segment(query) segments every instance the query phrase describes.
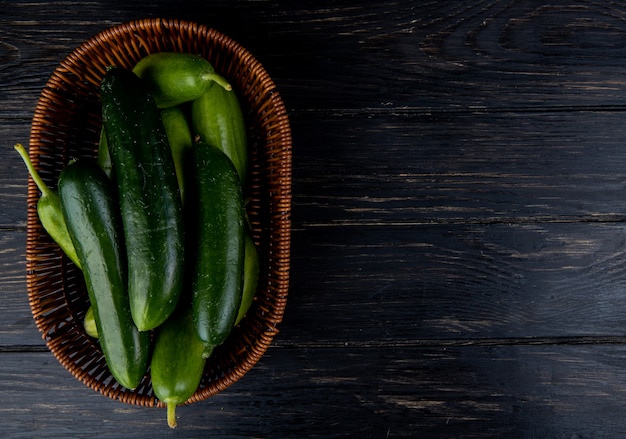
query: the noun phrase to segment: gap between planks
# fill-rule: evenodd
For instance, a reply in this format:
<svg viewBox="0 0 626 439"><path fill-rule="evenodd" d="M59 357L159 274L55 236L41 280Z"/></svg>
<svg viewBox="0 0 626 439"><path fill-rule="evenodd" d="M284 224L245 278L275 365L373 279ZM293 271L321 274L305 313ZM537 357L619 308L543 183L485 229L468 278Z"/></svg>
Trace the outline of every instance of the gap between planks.
<svg viewBox="0 0 626 439"><path fill-rule="evenodd" d="M433 348L483 346L544 346L567 345L573 346L580 345L610 345L621 344L626 345L626 335L624 336L563 336L529 337L451 338L439 339L374 340L370 341L339 341L307 342L290 341L285 342L277 341L269 348L317 348L321 349L328 348L374 348L378 349L385 348Z"/></svg>
<svg viewBox="0 0 626 439"><path fill-rule="evenodd" d="M309 115L344 116L357 116L361 115L382 116L395 116L402 117L413 116L434 115L438 114L443 115L486 114L535 113L539 114L550 113L592 113L625 112L626 106L620 105L556 105L502 106L493 106L473 105L464 107L456 106L429 107L409 106L397 106L391 105L357 108L325 108L293 109L289 111L290 116L295 117Z"/></svg>
<svg viewBox="0 0 626 439"><path fill-rule="evenodd" d="M592 215L568 216L531 216L525 217L509 216L485 218L459 218L431 219L419 221L366 221L338 220L330 222L320 222L316 223L306 222L299 224L294 223L292 230L297 231L299 227L306 228L369 226L370 227L407 227L437 225L467 225L522 224L540 224L544 223L559 224L604 223L622 223L626 222L626 215L622 214L590 214Z"/></svg>
<svg viewBox="0 0 626 439"><path fill-rule="evenodd" d="M622 336L564 336L530 337L474 338L417 339L396 340L348 341L343 340L318 342L283 341L278 340L269 347L269 349L329 349L362 348L366 349L373 348L379 349L384 348L414 348L461 347L482 346L486 347L493 346L545 346L568 345L572 346L587 345L626 345L626 335ZM48 348L44 345L0 345L0 353L49 353Z"/></svg>

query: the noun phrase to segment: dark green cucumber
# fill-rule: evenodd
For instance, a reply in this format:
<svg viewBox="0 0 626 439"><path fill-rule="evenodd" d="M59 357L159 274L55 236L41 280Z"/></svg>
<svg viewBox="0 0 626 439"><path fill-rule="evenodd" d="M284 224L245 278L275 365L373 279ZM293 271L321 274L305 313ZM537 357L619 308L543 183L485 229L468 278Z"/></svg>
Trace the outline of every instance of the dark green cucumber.
<svg viewBox="0 0 626 439"><path fill-rule="evenodd" d="M253 301L257 286L260 267L259 262L258 252L251 234L248 230L245 236L245 243L244 276L242 298L235 324L236 325L241 321L249 309Z"/></svg>
<svg viewBox="0 0 626 439"><path fill-rule="evenodd" d="M181 106L176 106L161 110L161 116L173 157L181 198L184 201L184 189L183 164L184 156L193 142L191 131L185 112ZM110 178L112 176L111 167L111 159L108 149L106 135L103 129L100 136L97 160L99 165Z"/></svg>
<svg viewBox="0 0 626 439"><path fill-rule="evenodd" d="M248 156L247 135L245 122L239 101L234 91L227 91L213 83L201 97L192 103L192 129L199 137L201 141L214 145L223 151L233 162L239 174L242 186L246 182L248 171Z"/></svg>
<svg viewBox="0 0 626 439"><path fill-rule="evenodd" d="M231 87L224 78L217 74L211 64L205 59L197 55L187 53L167 52L158 52L142 58L133 69L134 73L146 83L159 108L166 108L197 99L214 82L230 91Z"/></svg>
<svg viewBox="0 0 626 439"><path fill-rule="evenodd" d="M244 251L244 224L245 220L242 190L236 170L226 155L217 148L205 143L198 143L193 146L191 155L186 207L189 212L190 227L191 231L188 246L191 253L190 270L194 319L199 336L206 346L208 355L214 346L220 345L227 337L233 326L238 313L242 295Z"/></svg>
<svg viewBox="0 0 626 439"><path fill-rule="evenodd" d="M128 260L128 291L133 319L141 331L153 329L165 321L175 308L182 288L184 247L182 209L174 163L159 110L143 82L131 71L119 68L110 68L100 83L104 129L112 165L112 174L119 194L125 243Z"/></svg>
<svg viewBox="0 0 626 439"><path fill-rule="evenodd" d="M112 176L112 165L107 143L106 134L103 129L101 129L98 148L97 155L97 161L98 165L102 168L107 176L110 177Z"/></svg>
<svg viewBox="0 0 626 439"><path fill-rule="evenodd" d="M183 309L174 313L166 322L157 329L155 338L150 370L153 389L157 398L166 404L168 425L173 429L177 425L175 413L176 406L183 403L189 399L197 389L202 377L206 360L204 356L204 345L197 335L192 317L191 308L187 306Z"/></svg>
<svg viewBox="0 0 626 439"><path fill-rule="evenodd" d="M17 144L13 147L21 156L33 180L36 184L41 194L37 203L37 213L40 221L43 227L49 235L76 266L82 268L79 260L67 229L66 222L62 211L60 199L58 193L49 188L41 178L32 163L27 152L21 144Z"/></svg>
<svg viewBox="0 0 626 439"><path fill-rule="evenodd" d="M115 191L106 175L97 165L82 160L68 164L62 172L59 181L59 194L69 233L82 265L84 277L99 336L100 344L108 366L114 378L123 386L130 389L137 387L147 370L150 343L149 332L141 333L134 325L130 311L128 296L126 290L126 270L125 257L122 247L122 229Z"/></svg>

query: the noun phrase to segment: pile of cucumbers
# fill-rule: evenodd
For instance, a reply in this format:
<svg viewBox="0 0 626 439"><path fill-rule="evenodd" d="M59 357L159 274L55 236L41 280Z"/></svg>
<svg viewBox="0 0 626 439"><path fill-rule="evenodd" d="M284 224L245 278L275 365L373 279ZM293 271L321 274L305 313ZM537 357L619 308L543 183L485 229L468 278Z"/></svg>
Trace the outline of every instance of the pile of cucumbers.
<svg viewBox="0 0 626 439"><path fill-rule="evenodd" d="M37 210L42 225L64 252L83 272L90 303L84 324L86 332L98 339L111 374L124 387L134 389L149 372L155 396L166 404L169 427L176 427L175 407L189 399L200 385L206 361L215 347L222 344L250 307L256 288L259 271L258 255L246 217L244 190L248 173L248 152L244 119L238 98L230 85L203 57L185 53L163 52L146 56L131 70L111 65L101 81L102 127L97 160L75 159L61 171L57 192L47 187L37 173L22 145L16 145L41 193Z"/></svg>

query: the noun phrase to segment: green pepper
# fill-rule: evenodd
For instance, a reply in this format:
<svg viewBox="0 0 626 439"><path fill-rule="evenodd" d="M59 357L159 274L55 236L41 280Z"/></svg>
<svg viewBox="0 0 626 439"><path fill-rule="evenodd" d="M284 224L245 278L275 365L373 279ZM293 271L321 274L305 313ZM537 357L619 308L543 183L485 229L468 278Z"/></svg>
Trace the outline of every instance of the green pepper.
<svg viewBox="0 0 626 439"><path fill-rule="evenodd" d="M14 148L19 153L25 164L31 176L41 193L41 195L37 203L37 210L38 216L42 225L51 238L58 244L61 249L77 267L81 268L80 262L69 234L63 213L59 196L56 192L49 188L42 179L34 167L24 147L20 144L15 144Z"/></svg>
<svg viewBox="0 0 626 439"><path fill-rule="evenodd" d="M231 86L225 79L215 72L214 67L205 59L195 54L172 52L158 52L142 58L133 69L134 73L144 81L159 108L166 108L175 106L198 98L215 82L227 90L231 90Z"/></svg>

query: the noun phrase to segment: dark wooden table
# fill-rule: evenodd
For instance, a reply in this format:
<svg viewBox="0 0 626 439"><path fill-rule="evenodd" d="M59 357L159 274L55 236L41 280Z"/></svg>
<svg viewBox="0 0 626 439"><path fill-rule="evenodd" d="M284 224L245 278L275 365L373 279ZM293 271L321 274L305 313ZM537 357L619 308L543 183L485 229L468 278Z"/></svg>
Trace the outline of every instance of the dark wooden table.
<svg viewBox="0 0 626 439"><path fill-rule="evenodd" d="M624 438L626 429L626 3L613 1L286 1L72 1L0 1L0 249L0 431L3 438L201 438L470 438ZM278 337L261 361L239 382L209 400L179 409L179 429L169 432L163 411L126 405L101 396L74 379L48 351L32 319L25 284L26 195L27 173L12 144L28 141L31 118L41 89L59 61L84 40L111 25L142 17L172 17L196 21L222 31L249 49L272 75L289 111L294 141L293 228L291 283L288 306Z"/></svg>

